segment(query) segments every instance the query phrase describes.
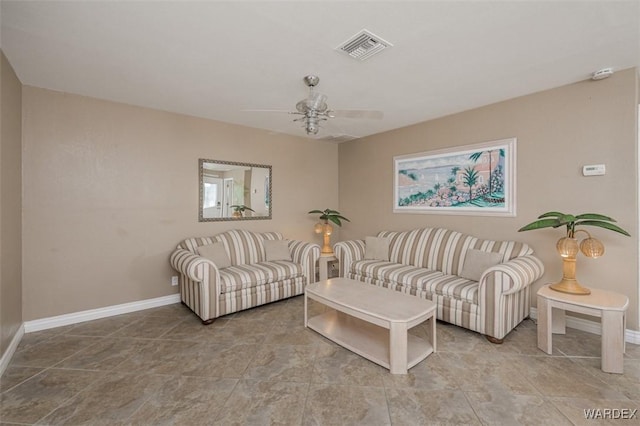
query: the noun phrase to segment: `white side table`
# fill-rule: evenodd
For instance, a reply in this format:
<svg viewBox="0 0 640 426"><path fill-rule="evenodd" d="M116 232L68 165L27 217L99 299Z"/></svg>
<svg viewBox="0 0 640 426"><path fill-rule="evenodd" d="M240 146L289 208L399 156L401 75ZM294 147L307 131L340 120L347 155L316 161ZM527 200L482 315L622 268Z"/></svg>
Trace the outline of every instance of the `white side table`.
<svg viewBox="0 0 640 426"><path fill-rule="evenodd" d="M569 311L594 316L601 318L601 367L604 372L623 374L623 356L625 349L625 341L626 311L629 302L627 297L621 294L592 288L590 295L574 295L551 290L547 284L537 292L537 301L538 319L537 330L538 348L548 354L552 354L552 334L565 334L565 311Z"/></svg>
<svg viewBox="0 0 640 426"><path fill-rule="evenodd" d="M321 256L318 261L319 271L319 280L322 281L329 279L329 268L332 263L338 260L336 257L331 255L332 256Z"/></svg>

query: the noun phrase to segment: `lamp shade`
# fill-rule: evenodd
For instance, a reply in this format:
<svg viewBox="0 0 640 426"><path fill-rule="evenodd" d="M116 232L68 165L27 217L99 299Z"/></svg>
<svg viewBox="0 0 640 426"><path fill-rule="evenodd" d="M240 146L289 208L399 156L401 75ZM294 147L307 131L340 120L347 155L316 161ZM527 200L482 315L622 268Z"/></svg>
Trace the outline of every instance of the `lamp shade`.
<svg viewBox="0 0 640 426"><path fill-rule="evenodd" d="M564 237L559 239L556 245L557 250L561 257L568 258L576 256L579 250L579 248L576 238Z"/></svg>
<svg viewBox="0 0 640 426"><path fill-rule="evenodd" d="M597 258L603 255L605 250L604 246L602 242L595 238L590 237L581 241L580 245L580 249L583 254L588 257L593 258Z"/></svg>
<svg viewBox="0 0 640 426"><path fill-rule="evenodd" d="M318 234L319 234L323 233L324 229L324 225L322 222L318 222L314 227L314 232Z"/></svg>

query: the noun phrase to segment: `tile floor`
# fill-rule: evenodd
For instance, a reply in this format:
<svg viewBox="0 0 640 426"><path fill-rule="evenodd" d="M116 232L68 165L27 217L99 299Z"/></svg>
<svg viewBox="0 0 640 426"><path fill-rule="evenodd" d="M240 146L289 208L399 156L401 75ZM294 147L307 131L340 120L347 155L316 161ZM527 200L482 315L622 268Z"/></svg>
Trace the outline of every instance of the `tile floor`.
<svg viewBox="0 0 640 426"><path fill-rule="evenodd" d="M0 382L0 424L137 425L260 425L264 424L307 425L529 424L569 425L618 424L640 424L640 413L630 420L585 420L584 409L640 409L640 345L627 345L624 375L610 375L599 370L600 336L570 329L566 336L554 336L554 355L548 356L536 348L536 325L528 319L508 336L503 345L493 345L477 334L439 321L437 328L438 351L403 376L390 375L388 371L338 346L302 326L303 297L297 297L218 319L206 327L187 308L178 304L25 335ZM414 333L426 332L418 325Z"/></svg>

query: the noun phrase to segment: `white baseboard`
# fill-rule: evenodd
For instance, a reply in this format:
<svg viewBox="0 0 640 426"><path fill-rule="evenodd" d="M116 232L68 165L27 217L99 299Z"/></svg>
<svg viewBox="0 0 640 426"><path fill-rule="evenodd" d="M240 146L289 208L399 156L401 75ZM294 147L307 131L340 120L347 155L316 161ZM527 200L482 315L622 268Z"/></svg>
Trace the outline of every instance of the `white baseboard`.
<svg viewBox="0 0 640 426"><path fill-rule="evenodd" d="M62 315L34 320L24 322L24 332L27 333L54 328L117 315L163 306L180 302L180 293L166 296L134 302L127 303Z"/></svg>
<svg viewBox="0 0 640 426"><path fill-rule="evenodd" d="M6 350L5 351L0 359L0 377L2 376L5 370L9 364L23 336L25 332L24 328L24 324L21 324Z"/></svg>
<svg viewBox="0 0 640 426"><path fill-rule="evenodd" d="M599 322L588 320L567 315L566 317L566 326L572 328L591 333L601 335L601 326ZM625 340L627 343L640 344L640 332L627 329L625 331ZM530 310L530 317L537 320L537 309L532 307Z"/></svg>

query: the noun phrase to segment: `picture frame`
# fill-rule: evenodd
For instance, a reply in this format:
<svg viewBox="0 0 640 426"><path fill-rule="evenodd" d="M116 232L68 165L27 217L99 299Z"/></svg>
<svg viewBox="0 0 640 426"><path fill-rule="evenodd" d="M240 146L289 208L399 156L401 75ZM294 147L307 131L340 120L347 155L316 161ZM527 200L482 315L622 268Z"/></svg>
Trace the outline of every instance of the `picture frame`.
<svg viewBox="0 0 640 426"><path fill-rule="evenodd" d="M505 139L394 157L394 213L443 214L516 217L516 154L517 138Z"/></svg>

